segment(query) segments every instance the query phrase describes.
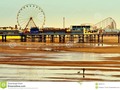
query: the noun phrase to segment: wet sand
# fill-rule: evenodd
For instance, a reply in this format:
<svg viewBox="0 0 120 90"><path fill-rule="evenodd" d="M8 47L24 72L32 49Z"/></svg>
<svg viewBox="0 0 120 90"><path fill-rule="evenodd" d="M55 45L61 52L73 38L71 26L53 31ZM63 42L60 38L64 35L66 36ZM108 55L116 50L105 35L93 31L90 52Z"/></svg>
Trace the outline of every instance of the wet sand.
<svg viewBox="0 0 120 90"><path fill-rule="evenodd" d="M120 48L119 44L118 46L112 46L106 47L108 46L102 47L94 47L87 44L79 44L81 45L76 44L73 46L70 45L70 47L63 44L62 45L64 46L53 46L52 44L46 45L48 44L41 43L43 44L39 46L40 43L36 42L30 43L32 42L27 43L23 43L19 42L21 43L14 43L12 44L17 44L16 46L12 47L9 46L9 43L1 43L4 44L8 44L8 46L0 46L0 53L9 54L7 53L12 54L19 54L34 53L34 52L37 53L58 53L54 51L58 50L58 51L60 50L74 52L78 52L95 53L120 53ZM43 60L37 61L39 60L34 61L28 60L29 58L33 58L33 56L24 57L18 56L11 56L13 57L4 58L6 59L2 58L0 60L0 64L7 64L24 65L37 65L44 66L42 65L53 66L79 66L84 65L80 62L65 62L49 61L50 60L46 61L44 60L42 61ZM116 64L116 63L116 62L107 61L105 62L92 62L92 63L97 65L98 64L105 64L103 63L109 64L111 63ZM120 60L120 57L105 57L105 60ZM46 47L48 48L52 48L52 50L50 51L42 50L42 48L46 48ZM87 65L92 66L89 61L83 64ZM39 59L39 57L43 58L47 58L44 56L38 56ZM108 42L111 42L110 38L108 38ZM28 61L24 60L22 59L28 59L26 60ZM30 46L28 45L32 45L32 47ZM22 46L19 45L23 44L22 45ZM117 64L120 64L120 63L117 63ZM37 58L36 55L35 57ZM30 48L32 49L29 49Z"/></svg>
<svg viewBox="0 0 120 90"><path fill-rule="evenodd" d="M49 66L51 67L58 66L60 70L65 70L65 68L60 68L62 67L79 67L79 69L84 67L85 69L89 71L93 71L97 70L109 72L107 71L118 72L120 71L120 57L104 57L104 61L49 61L49 58L51 58L51 57L47 57L47 54L52 53L54 54L55 53L62 51L77 52L94 53L109 53L113 54L115 53L120 54L120 45L118 44L115 46L111 46L112 45L116 44L116 38L112 38L110 37L106 38L105 36L104 40L105 40L104 44L109 44L110 46L104 46L105 47L99 46L91 46L91 44L79 44L75 43L74 45L64 44L62 44L58 45L58 43L54 46L55 43L52 44L48 43L47 44L35 42L31 43L32 42L26 43L20 43L22 42L12 43L12 44L8 42L9 43L0 43L1 44L3 44L0 47L0 53L7 54L19 54L22 56L11 56L11 55L1 58L0 59L0 64L3 65L3 64L8 65L14 65L31 66ZM60 77L53 76L49 76L46 78L52 79L56 79L55 82L58 79L60 79L63 81L77 81L81 80L86 81L109 81L109 79L105 80L106 79L88 77L84 78ZM25 56L23 55L28 53L46 53L46 56L43 55L39 56ZM30 58L35 58L33 57L38 58L47 58L48 60L30 60ZM116 74L111 76L118 78L120 77L120 75ZM92 76L93 74L86 73L87 76ZM75 68L71 68L71 71L72 70L76 70ZM62 73L62 75L66 75L66 73ZM118 81L113 79L112 81ZM111 38L113 41L113 42L110 40ZM55 80L50 80L50 81L54 81ZM69 68L66 69L69 70L70 70ZM77 73L76 71L75 76ZM68 74L71 75L71 73ZM42 80L45 81L47 80ZM41 79L40 81L42 81ZM96 67L98 68L95 68ZM57 69L58 71L58 68ZM102 69L103 68L105 69ZM119 69L116 69L117 68ZM58 80L59 81L61 80Z"/></svg>
<svg viewBox="0 0 120 90"><path fill-rule="evenodd" d="M17 65L21 65L36 66L74 66L85 67L83 66L92 67L96 67L94 66L102 67L106 66L107 67L115 67L120 68L120 64L119 66L120 62L114 61L98 61L100 62L92 61L93 62L89 61L54 61L40 60L41 61L35 60L22 60L22 57L21 60L18 58L11 58L13 59L9 58L7 59L1 59L0 62L2 64L6 64ZM109 66L111 65L117 65L115 66Z"/></svg>
<svg viewBox="0 0 120 90"><path fill-rule="evenodd" d="M120 47L84 47L86 48L82 47L84 48L75 48L65 49L69 51L83 52L96 53L120 53Z"/></svg>

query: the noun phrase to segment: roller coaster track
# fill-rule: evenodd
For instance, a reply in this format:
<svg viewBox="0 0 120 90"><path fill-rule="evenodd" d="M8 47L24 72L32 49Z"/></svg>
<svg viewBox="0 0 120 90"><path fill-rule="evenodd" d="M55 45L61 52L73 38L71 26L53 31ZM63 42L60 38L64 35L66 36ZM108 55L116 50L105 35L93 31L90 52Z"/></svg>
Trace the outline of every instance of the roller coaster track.
<svg viewBox="0 0 120 90"><path fill-rule="evenodd" d="M116 23L114 19L110 17L107 18L95 24L94 27L98 29L116 29Z"/></svg>

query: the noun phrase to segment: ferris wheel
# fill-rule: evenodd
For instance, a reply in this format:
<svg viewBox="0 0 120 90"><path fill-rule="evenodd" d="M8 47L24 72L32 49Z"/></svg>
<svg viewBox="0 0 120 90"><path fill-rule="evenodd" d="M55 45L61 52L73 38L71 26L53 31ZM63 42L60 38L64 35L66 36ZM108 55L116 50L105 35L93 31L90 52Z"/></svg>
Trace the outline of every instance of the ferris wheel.
<svg viewBox="0 0 120 90"><path fill-rule="evenodd" d="M29 4L24 6L19 10L19 11L17 15L17 22L20 29L27 29L25 28L29 29L33 27L35 27L42 28L45 24L45 14L43 10L37 5L33 4Z"/></svg>

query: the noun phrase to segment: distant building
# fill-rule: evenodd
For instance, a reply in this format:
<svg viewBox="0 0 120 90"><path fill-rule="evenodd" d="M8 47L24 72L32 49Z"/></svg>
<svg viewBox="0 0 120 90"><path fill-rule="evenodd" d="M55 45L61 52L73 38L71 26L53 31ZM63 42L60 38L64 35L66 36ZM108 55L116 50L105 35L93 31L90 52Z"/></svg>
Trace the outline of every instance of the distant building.
<svg viewBox="0 0 120 90"><path fill-rule="evenodd" d="M82 34L87 32L90 31L90 26L77 25L72 26L70 28L72 33L81 33Z"/></svg>
<svg viewBox="0 0 120 90"><path fill-rule="evenodd" d="M0 34L18 34L19 32L18 27L17 29L17 25L14 26L16 27L10 27L12 26L6 27L0 27Z"/></svg>
<svg viewBox="0 0 120 90"><path fill-rule="evenodd" d="M106 29L101 32L104 34L116 34L120 33L120 30L118 29Z"/></svg>
<svg viewBox="0 0 120 90"><path fill-rule="evenodd" d="M85 34L89 34L97 32L97 30L92 30L92 27L89 25L74 25L70 27L71 34L72 33L78 33Z"/></svg>
<svg viewBox="0 0 120 90"><path fill-rule="evenodd" d="M18 30L18 28L16 24L15 27L10 27L12 26L6 27L0 27L0 30Z"/></svg>
<svg viewBox="0 0 120 90"><path fill-rule="evenodd" d="M67 29L66 27L65 29L59 28L44 28L42 29L43 33L56 34L62 34L66 33Z"/></svg>
<svg viewBox="0 0 120 90"><path fill-rule="evenodd" d="M0 34L19 34L19 30L0 30Z"/></svg>

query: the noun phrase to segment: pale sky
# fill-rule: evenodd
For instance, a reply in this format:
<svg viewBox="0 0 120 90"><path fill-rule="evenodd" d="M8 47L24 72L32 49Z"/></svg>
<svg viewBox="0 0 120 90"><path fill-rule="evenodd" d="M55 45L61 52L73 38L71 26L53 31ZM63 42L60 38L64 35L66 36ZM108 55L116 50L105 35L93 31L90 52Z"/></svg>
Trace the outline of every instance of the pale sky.
<svg viewBox="0 0 120 90"><path fill-rule="evenodd" d="M70 25L79 25L83 23L89 23L94 24L108 17L112 17L116 22L117 23L117 27L120 28L120 0L0 0L0 27L5 26L15 26L13 25L17 24L17 19L16 21L17 14L20 8L25 5L28 4L36 4L41 7L44 11L46 16L46 20L45 27L63 27L63 17L67 18L66 19L66 27L70 27Z"/></svg>

